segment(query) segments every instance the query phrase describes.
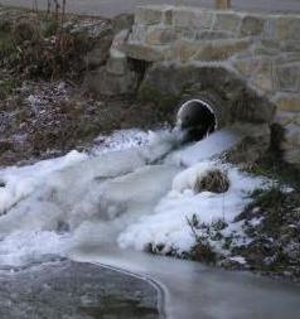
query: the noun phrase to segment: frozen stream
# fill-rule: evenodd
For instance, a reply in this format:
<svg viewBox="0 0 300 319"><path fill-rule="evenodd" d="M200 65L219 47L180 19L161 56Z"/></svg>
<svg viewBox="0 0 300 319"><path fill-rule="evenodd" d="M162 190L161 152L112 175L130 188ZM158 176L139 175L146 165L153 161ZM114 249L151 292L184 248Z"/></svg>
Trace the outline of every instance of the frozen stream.
<svg viewBox="0 0 300 319"><path fill-rule="evenodd" d="M149 246L158 247L163 255L175 250L178 255L188 252L196 241L186 220L196 215L202 222L210 223L223 217L229 225L228 230L238 226L230 223L249 201L246 194L265 184L264 180L246 175L233 166L221 164L216 157L237 143L241 136L232 128L214 133L202 141L185 146L180 146L178 133L164 131L146 133L135 131L119 134L107 140L106 146L95 150L90 155L73 152L61 158L40 162L32 166L4 168L0 172L0 267L21 266L36 261L46 260L51 255L67 256L77 261L85 261L104 264L152 278L164 287L166 294L166 313L171 318L230 318L297 319L300 311L300 289L249 275L225 272L205 267L199 264L152 256L139 252ZM226 194L214 194L209 192L195 193L194 188L197 178L201 178L207 171L215 168L226 170L230 181L230 188ZM238 261L240 256L234 256Z"/></svg>

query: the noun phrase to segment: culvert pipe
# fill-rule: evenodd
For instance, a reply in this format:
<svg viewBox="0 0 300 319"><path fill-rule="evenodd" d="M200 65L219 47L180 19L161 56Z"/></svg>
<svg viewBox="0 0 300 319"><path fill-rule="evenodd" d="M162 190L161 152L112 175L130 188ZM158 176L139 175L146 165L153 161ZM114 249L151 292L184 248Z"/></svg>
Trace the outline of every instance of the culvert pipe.
<svg viewBox="0 0 300 319"><path fill-rule="evenodd" d="M209 98L203 95L203 96L199 96L189 97L184 98L184 100L180 102L177 113L176 118L176 125L182 130L186 132L187 138L190 142L191 141L199 140L213 132L219 128L225 125L226 120L223 113L221 110L219 102L215 99Z"/></svg>

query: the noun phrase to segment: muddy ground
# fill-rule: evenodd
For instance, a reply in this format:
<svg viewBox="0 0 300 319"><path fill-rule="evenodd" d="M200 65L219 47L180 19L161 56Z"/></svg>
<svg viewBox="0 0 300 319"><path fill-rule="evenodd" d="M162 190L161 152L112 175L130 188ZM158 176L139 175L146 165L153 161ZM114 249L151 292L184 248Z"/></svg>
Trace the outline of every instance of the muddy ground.
<svg viewBox="0 0 300 319"><path fill-rule="evenodd" d="M131 16L121 16L113 20L109 19L68 16L57 15L53 13L46 14L0 7L0 145L0 166L26 163L63 154L72 149L87 149L93 145L93 141L98 135L109 134L115 130L136 127L146 129L160 125L171 119L172 115L163 113L153 105L138 103L133 95L107 97L103 96L97 96L86 89L84 83L85 76L91 71L106 63L109 48L114 35L122 27L130 22Z"/></svg>

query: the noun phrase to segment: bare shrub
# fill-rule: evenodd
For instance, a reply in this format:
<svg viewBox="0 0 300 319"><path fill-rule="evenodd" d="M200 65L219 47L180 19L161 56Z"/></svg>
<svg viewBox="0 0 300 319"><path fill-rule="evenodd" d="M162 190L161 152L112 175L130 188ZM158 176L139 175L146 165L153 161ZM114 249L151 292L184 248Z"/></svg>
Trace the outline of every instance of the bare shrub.
<svg viewBox="0 0 300 319"><path fill-rule="evenodd" d="M207 191L215 193L223 193L227 192L230 186L230 182L228 176L223 172L217 169L216 170L212 170L208 171L206 175L199 178L197 180L194 187L194 191L197 193L204 192L202 191Z"/></svg>

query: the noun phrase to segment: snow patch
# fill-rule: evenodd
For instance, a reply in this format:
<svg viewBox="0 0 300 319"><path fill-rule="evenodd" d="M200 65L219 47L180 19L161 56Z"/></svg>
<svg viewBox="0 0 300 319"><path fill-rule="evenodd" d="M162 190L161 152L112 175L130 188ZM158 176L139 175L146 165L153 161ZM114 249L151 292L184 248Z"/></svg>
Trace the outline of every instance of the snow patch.
<svg viewBox="0 0 300 319"><path fill-rule="evenodd" d="M18 232L8 236L0 242L0 266L20 266L30 262L41 260L43 257L51 255L57 255L64 256L69 246L69 235L60 235L56 233L47 231L39 232L29 231L27 232Z"/></svg>
<svg viewBox="0 0 300 319"><path fill-rule="evenodd" d="M203 162L185 170L177 175L174 179L172 189L157 205L153 215L141 218L138 223L130 226L119 236L118 241L119 245L123 248L132 247L138 250L142 250L148 247L149 244L156 246L160 245L164 247L161 253L165 253L176 250L178 254L189 252L195 243L195 237L187 221L196 216L200 223L211 224L220 219L229 224L233 223L235 217L242 212L245 207L250 201L248 195L257 188L265 184L265 180L258 178L254 178L246 174L241 172L236 168L211 162ZM226 169L230 182L230 188L225 194L217 194L206 191L195 195L191 189L197 174L203 174L212 168Z"/></svg>
<svg viewBox="0 0 300 319"><path fill-rule="evenodd" d="M55 172L74 165L87 159L87 155L76 151L72 151L65 156L55 159L42 161L30 166L22 167L10 167L0 171L0 180L3 187L0 188L0 215L5 213L19 201L27 197L47 181L50 175Z"/></svg>

